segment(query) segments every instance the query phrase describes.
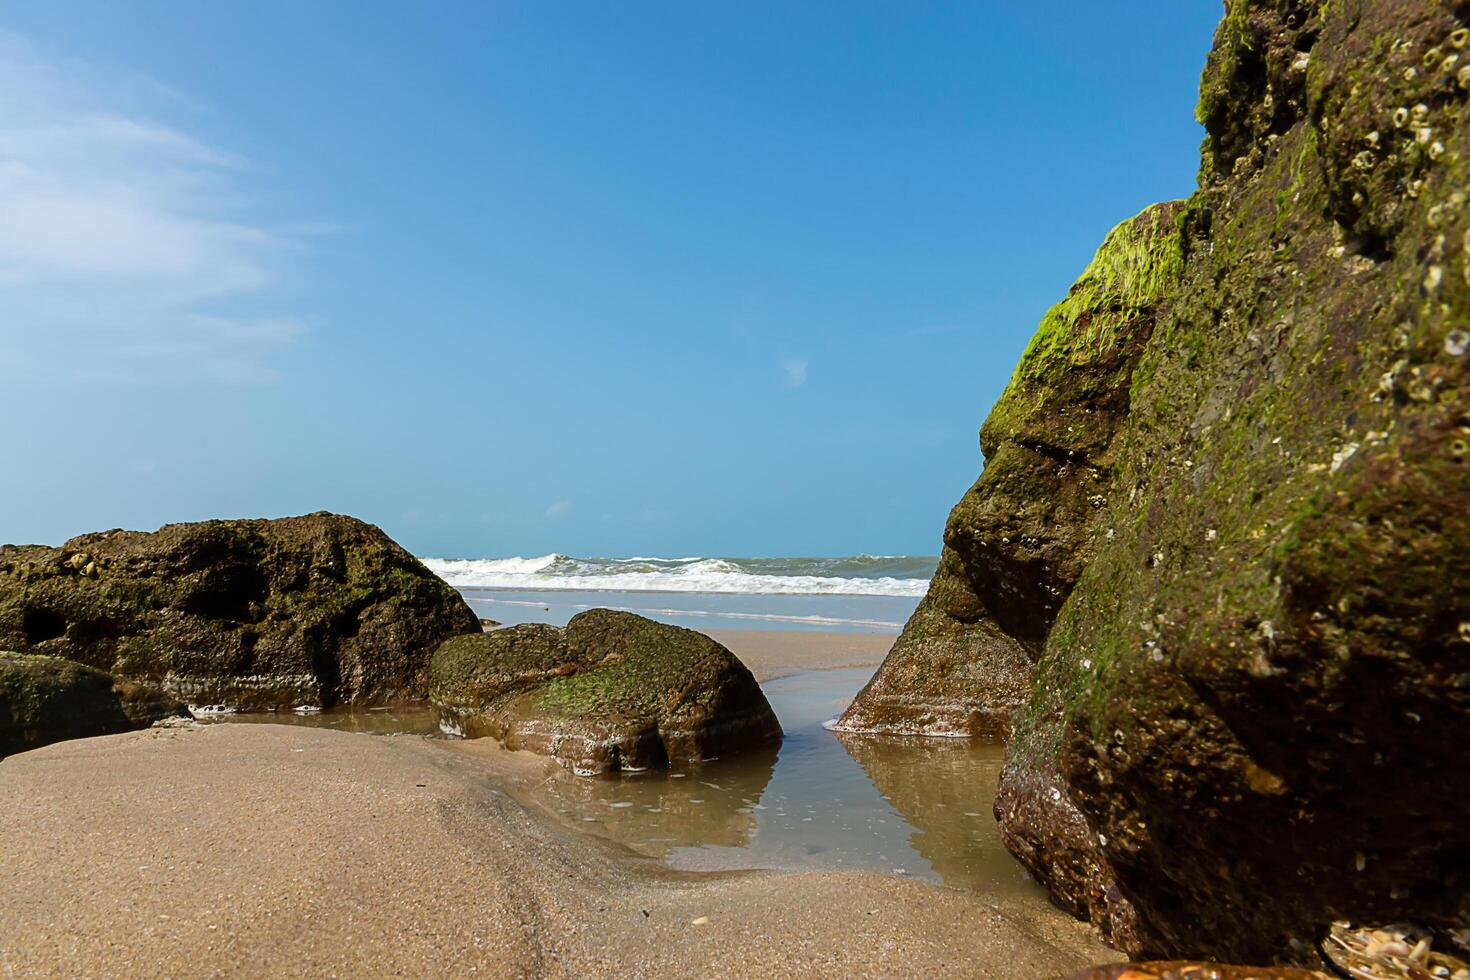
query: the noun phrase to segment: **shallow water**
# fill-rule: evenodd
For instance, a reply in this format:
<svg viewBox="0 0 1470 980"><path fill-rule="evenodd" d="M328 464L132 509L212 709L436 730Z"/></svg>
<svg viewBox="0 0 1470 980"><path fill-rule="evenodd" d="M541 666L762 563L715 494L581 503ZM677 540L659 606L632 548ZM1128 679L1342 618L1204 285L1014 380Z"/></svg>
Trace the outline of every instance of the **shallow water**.
<svg viewBox="0 0 1470 980"><path fill-rule="evenodd" d="M776 868L792 870L858 869L900 874L978 891L1040 897L1044 894L1000 845L991 809L1002 760L1002 745L975 741L836 735L821 724L839 715L872 672L865 668L797 674L762 685L786 732L780 746L706 764L685 774L659 772L591 780L556 771L538 789L542 804L591 830L684 870Z"/></svg>
<svg viewBox="0 0 1470 980"><path fill-rule="evenodd" d="M1000 845L991 809L1003 754L999 742L837 735L822 726L840 714L872 672L869 668L802 673L762 685L786 732L781 744L681 772L653 772L591 779L553 768L535 791L538 802L576 825L684 870L772 868L791 870L867 870L904 875L994 895L1045 901L1044 893ZM227 715L222 721L300 724L353 731L438 733L433 711L422 707L395 710Z"/></svg>
<svg viewBox="0 0 1470 980"><path fill-rule="evenodd" d="M227 722L232 723L281 724L372 734L405 734L440 735L437 711L431 707L410 705L371 709L335 709L326 711L297 713L292 711L233 713L203 716L199 720L211 723Z"/></svg>
<svg viewBox="0 0 1470 980"><path fill-rule="evenodd" d="M499 588L459 587L461 593L478 615L508 625L530 622L564 625L571 617L592 608L618 608L660 621L697 630L721 629L796 630L835 632L897 633L919 603L918 597L877 595L810 595L697 593L693 592L521 591Z"/></svg>

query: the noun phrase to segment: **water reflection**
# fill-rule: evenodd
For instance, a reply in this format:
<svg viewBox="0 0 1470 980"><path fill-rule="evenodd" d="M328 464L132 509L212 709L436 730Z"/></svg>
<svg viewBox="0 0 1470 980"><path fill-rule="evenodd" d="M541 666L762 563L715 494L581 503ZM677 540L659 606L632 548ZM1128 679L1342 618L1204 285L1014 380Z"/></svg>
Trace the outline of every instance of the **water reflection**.
<svg viewBox="0 0 1470 980"><path fill-rule="evenodd" d="M219 722L292 725L371 734L403 734L440 735L437 712L426 704L368 709L344 708L315 712L297 713L293 711L234 713L201 716L199 720L211 723Z"/></svg>
<svg viewBox="0 0 1470 980"><path fill-rule="evenodd" d="M737 848L747 845L756 827L757 808L776 768L778 748L773 744L731 760L717 760L684 772L651 772L592 778L576 776L558 768L536 790L539 803L590 830L636 846L642 853L665 858L676 848L709 846Z"/></svg>
<svg viewBox="0 0 1470 980"><path fill-rule="evenodd" d="M904 874L963 888L1039 897L1044 895L1001 846L990 811L1001 764L1000 745L956 740L838 737L821 724L839 715L871 673L862 669L806 673L769 682L764 688L786 734L778 751L710 763L686 774L649 773L632 778L590 780L562 772L552 773L539 789L542 803L587 828L682 869L778 868L794 870L859 869Z"/></svg>
<svg viewBox="0 0 1470 980"><path fill-rule="evenodd" d="M913 830L909 840L914 850L926 860L945 884L979 891L1017 891L1030 894L1036 888L999 841L992 810L1003 759L1002 743L944 739L857 736L845 734L837 736L850 755L861 765L880 794L901 813Z"/></svg>
<svg viewBox="0 0 1470 980"><path fill-rule="evenodd" d="M686 870L773 868L795 870L867 870L903 874L976 891L1045 900L1044 894L1000 845L991 811L1002 760L1001 745L974 741L835 735L822 723L839 716L871 673L866 668L805 673L763 685L786 734L782 744L679 772L652 772L601 778L579 777L548 762L546 778L532 791L538 802L578 826ZM297 715L289 712L222 716L221 721L297 724L361 732L438 734L434 710L409 707Z"/></svg>

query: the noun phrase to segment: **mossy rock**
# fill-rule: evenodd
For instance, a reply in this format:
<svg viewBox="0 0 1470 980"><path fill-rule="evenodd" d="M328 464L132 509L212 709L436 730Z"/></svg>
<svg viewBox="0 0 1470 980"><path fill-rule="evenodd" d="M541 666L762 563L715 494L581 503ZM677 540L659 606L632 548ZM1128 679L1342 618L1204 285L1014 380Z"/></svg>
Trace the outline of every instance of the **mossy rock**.
<svg viewBox="0 0 1470 980"><path fill-rule="evenodd" d="M949 515L940 565L926 595L881 667L839 722L839 730L867 733L994 736L1006 733L1011 714L1027 699L1035 660L1052 622L1094 549L1097 523L1115 464L1113 445L1128 410L1134 368L1153 332L1158 301L1183 267L1179 231L1180 203L1156 205L1114 229L1067 297L1049 312L980 434L987 462L984 472Z"/></svg>
<svg viewBox="0 0 1470 980"><path fill-rule="evenodd" d="M189 718L186 707L157 689L117 679L101 671L59 657L0 651L0 757L59 741L124 732L147 727L160 720L172 717Z"/></svg>
<svg viewBox="0 0 1470 980"><path fill-rule="evenodd" d="M156 532L112 531L82 535L60 547L0 546L0 647L62 656L122 677L155 684L189 703L261 708L297 705L368 704L424 697L429 655L446 637L481 629L462 597L377 528L349 517L320 513L302 517L167 525Z"/></svg>
<svg viewBox="0 0 1470 980"><path fill-rule="evenodd" d="M753 675L732 653L706 635L621 612L597 608L574 617L565 628L531 624L447 640L432 657L430 695L446 728L470 737L491 736L511 747L545 753L581 774L668 767L699 762L779 739L780 727Z"/></svg>
<svg viewBox="0 0 1470 980"><path fill-rule="evenodd" d="M1230 1L1202 81L1200 116L1208 128L1197 194L1175 210L1175 249L1129 246L1123 268L1147 266L1136 345L1110 371L1089 357L1113 332L1050 313L981 433L988 460L983 477L950 518L940 575L865 698L923 702L948 682L922 666L985 679L994 650L1024 650L1033 679L1016 715L996 810L1004 839L1063 903L1094 920L1129 954L1242 962L1309 961L1332 920L1419 922L1461 938L1470 927L1470 739L1470 380L1470 6L1433 0ZM1123 296L1131 292L1092 286L1074 296ZM1020 463L1032 449L1053 467Z"/></svg>

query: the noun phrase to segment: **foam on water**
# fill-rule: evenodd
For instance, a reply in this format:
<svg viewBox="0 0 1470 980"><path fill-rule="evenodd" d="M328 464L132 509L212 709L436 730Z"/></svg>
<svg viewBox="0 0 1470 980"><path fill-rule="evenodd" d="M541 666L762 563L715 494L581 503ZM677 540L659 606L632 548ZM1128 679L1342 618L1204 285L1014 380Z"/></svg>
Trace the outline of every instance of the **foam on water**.
<svg viewBox="0 0 1470 980"><path fill-rule="evenodd" d="M894 596L923 597L938 560L922 556L855 556L832 558L726 558L692 557L574 558L557 553L533 558L459 559L424 558L425 566L458 588L565 591L685 592L730 594Z"/></svg>

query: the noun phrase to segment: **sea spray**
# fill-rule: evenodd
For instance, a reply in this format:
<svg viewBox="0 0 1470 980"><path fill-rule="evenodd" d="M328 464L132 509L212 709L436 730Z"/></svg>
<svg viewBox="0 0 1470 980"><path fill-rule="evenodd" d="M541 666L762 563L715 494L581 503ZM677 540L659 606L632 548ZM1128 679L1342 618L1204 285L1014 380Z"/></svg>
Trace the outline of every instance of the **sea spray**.
<svg viewBox="0 0 1470 980"><path fill-rule="evenodd" d="M533 558L463 559L424 558L423 564L455 587L525 590L584 591L688 592L740 594L923 596L938 559L924 556L858 556L819 558L722 558L692 557L575 558L557 553Z"/></svg>

